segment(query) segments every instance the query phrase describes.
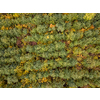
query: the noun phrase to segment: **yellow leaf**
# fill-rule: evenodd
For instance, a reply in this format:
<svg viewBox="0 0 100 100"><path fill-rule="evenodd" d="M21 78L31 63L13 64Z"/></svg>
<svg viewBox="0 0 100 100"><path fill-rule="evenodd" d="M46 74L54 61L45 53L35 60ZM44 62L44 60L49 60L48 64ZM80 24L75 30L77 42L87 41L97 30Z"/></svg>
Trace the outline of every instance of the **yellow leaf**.
<svg viewBox="0 0 100 100"><path fill-rule="evenodd" d="M70 58L70 53L68 56L67 54L67 58Z"/></svg>
<svg viewBox="0 0 100 100"><path fill-rule="evenodd" d="M65 21L65 23L69 23L69 21Z"/></svg>
<svg viewBox="0 0 100 100"><path fill-rule="evenodd" d="M42 14L43 16L48 14L45 13Z"/></svg>
<svg viewBox="0 0 100 100"><path fill-rule="evenodd" d="M81 66L80 62L79 64L78 62L77 66Z"/></svg>
<svg viewBox="0 0 100 100"><path fill-rule="evenodd" d="M4 17L7 19L11 19L11 17L12 16L8 15Z"/></svg>
<svg viewBox="0 0 100 100"><path fill-rule="evenodd" d="M12 48L12 46L8 46L11 48Z"/></svg>
<svg viewBox="0 0 100 100"><path fill-rule="evenodd" d="M19 77L23 75L23 72L21 70L17 72L17 74Z"/></svg>
<svg viewBox="0 0 100 100"><path fill-rule="evenodd" d="M70 44L70 41L67 41L68 44Z"/></svg>
<svg viewBox="0 0 100 100"><path fill-rule="evenodd" d="M41 42L37 42L37 44L41 44Z"/></svg>
<svg viewBox="0 0 100 100"><path fill-rule="evenodd" d="M48 44L51 44L52 42L53 41L48 41Z"/></svg>
<svg viewBox="0 0 100 100"><path fill-rule="evenodd" d="M21 61L20 64L23 64L27 61Z"/></svg>
<svg viewBox="0 0 100 100"><path fill-rule="evenodd" d="M25 70L23 73L23 75L27 74L29 71Z"/></svg>
<svg viewBox="0 0 100 100"><path fill-rule="evenodd" d="M75 47L73 49L75 50L79 47Z"/></svg>
<svg viewBox="0 0 100 100"><path fill-rule="evenodd" d="M55 27L55 25L50 24L50 28Z"/></svg>
<svg viewBox="0 0 100 100"><path fill-rule="evenodd" d="M68 15L68 13L63 13L64 16L64 14Z"/></svg>
<svg viewBox="0 0 100 100"><path fill-rule="evenodd" d="M1 30L4 30L6 28L3 26L2 25Z"/></svg>
<svg viewBox="0 0 100 100"><path fill-rule="evenodd" d="M27 28L27 25L23 24L22 26L26 28Z"/></svg>
<svg viewBox="0 0 100 100"><path fill-rule="evenodd" d="M22 41L25 46L26 44L26 43L22 38L21 42Z"/></svg>
<svg viewBox="0 0 100 100"><path fill-rule="evenodd" d="M94 29L94 26L92 24L89 29Z"/></svg>
<svg viewBox="0 0 100 100"><path fill-rule="evenodd" d="M21 29L23 27L19 24L15 26L16 28Z"/></svg>
<svg viewBox="0 0 100 100"><path fill-rule="evenodd" d="M79 31L84 32L86 30L83 28Z"/></svg>
<svg viewBox="0 0 100 100"><path fill-rule="evenodd" d="M54 14L52 13L47 14L50 16Z"/></svg>
<svg viewBox="0 0 100 100"><path fill-rule="evenodd" d="M70 30L73 32L77 31L73 28Z"/></svg>
<svg viewBox="0 0 100 100"><path fill-rule="evenodd" d="M19 15L20 14L16 13L12 16L17 17L19 17Z"/></svg>
<svg viewBox="0 0 100 100"><path fill-rule="evenodd" d="M44 33L47 34L48 34L48 32Z"/></svg>
<svg viewBox="0 0 100 100"><path fill-rule="evenodd" d="M86 13L84 17L83 18L83 19L90 20L94 18L96 14L97 13Z"/></svg>
<svg viewBox="0 0 100 100"><path fill-rule="evenodd" d="M98 57L96 56L92 59L98 59Z"/></svg>
<svg viewBox="0 0 100 100"><path fill-rule="evenodd" d="M80 61L82 60L82 57L77 57L77 60Z"/></svg>
<svg viewBox="0 0 100 100"><path fill-rule="evenodd" d="M57 61L61 60L61 58L60 58L56 59L54 60Z"/></svg>
<svg viewBox="0 0 100 100"><path fill-rule="evenodd" d="M29 88L33 88L31 84L29 87Z"/></svg>
<svg viewBox="0 0 100 100"><path fill-rule="evenodd" d="M49 32L52 34L53 32L54 31Z"/></svg>
<svg viewBox="0 0 100 100"><path fill-rule="evenodd" d="M50 36L47 36L47 40L49 37Z"/></svg>
<svg viewBox="0 0 100 100"><path fill-rule="evenodd" d="M6 30L8 30L8 27L6 27Z"/></svg>
<svg viewBox="0 0 100 100"><path fill-rule="evenodd" d="M48 60L43 61L46 63Z"/></svg>

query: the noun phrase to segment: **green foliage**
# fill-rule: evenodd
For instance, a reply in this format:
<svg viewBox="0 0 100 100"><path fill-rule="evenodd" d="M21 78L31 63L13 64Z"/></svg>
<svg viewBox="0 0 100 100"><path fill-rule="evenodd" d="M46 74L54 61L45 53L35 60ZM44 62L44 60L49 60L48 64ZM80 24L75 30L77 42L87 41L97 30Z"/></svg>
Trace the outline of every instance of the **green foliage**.
<svg viewBox="0 0 100 100"><path fill-rule="evenodd" d="M74 22L73 26L72 27L77 30L81 29L82 27L81 22Z"/></svg>
<svg viewBox="0 0 100 100"><path fill-rule="evenodd" d="M92 87L90 88L100 87L100 33L100 14L96 14L74 13L67 13L63 14L59 13L48 13L50 14L36 13L35 14L29 13L20 14L16 13L18 14L8 14L0 16L0 87L7 88L27 88L31 87L34 88L67 88Z"/></svg>
<svg viewBox="0 0 100 100"><path fill-rule="evenodd" d="M46 28L48 27L45 25L38 25L37 28L37 32L42 34L46 32L48 30Z"/></svg>

